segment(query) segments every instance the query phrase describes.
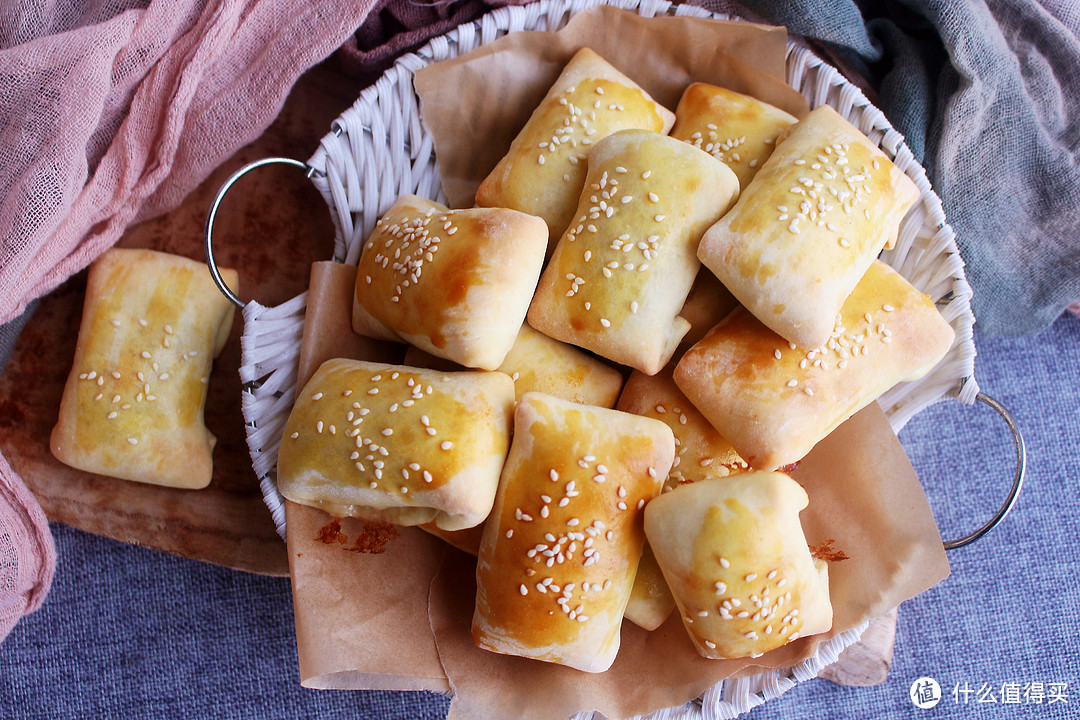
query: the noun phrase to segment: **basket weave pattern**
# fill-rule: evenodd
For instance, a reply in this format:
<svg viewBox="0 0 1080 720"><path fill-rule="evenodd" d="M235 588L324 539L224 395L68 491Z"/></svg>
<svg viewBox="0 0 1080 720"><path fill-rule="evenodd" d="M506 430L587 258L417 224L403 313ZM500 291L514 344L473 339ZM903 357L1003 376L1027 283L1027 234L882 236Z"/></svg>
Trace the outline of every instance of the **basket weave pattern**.
<svg viewBox="0 0 1080 720"><path fill-rule="evenodd" d="M432 40L417 52L404 56L333 123L308 164L314 171L311 179L329 206L336 231L334 261L356 265L363 243L378 219L400 195L409 193L446 203L431 137L424 129L412 80L416 71L432 63L457 57L507 34L525 30L558 30L576 13L599 4L613 5L647 17L667 15L732 19L688 4L675 6L662 0L541 0L530 5L504 7ZM806 48L789 41L786 62L788 83L807 99L811 108L827 103L867 135L916 183L922 197L902 222L895 247L880 256L932 299L955 331L956 339L945 359L921 380L896 386L878 400L896 432L915 414L932 403L954 397L970 405L979 391L973 375L974 354L971 294L953 233L924 172L898 133L857 87ZM266 307L252 301L244 309L241 378L246 387L242 402L253 466L280 535L285 536L284 505L276 486L276 464L283 428L296 394L297 365L306 305L306 293L276 307ZM864 626L843 633L820 645L817 655L784 672L769 672L719 683L692 704L654 712L648 718L731 718L814 676L861 636ZM592 716L591 712L575 716L581 720Z"/></svg>

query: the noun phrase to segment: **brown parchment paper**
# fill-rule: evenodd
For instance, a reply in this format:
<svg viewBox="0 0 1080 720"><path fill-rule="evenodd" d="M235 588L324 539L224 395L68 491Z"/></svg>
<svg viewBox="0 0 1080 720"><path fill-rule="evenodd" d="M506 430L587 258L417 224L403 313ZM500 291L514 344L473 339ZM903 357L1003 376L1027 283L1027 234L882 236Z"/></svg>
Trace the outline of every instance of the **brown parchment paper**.
<svg viewBox="0 0 1080 720"><path fill-rule="evenodd" d="M811 547L829 541L849 559L829 563L830 593L834 609L834 628L827 634L805 637L753 660L718 661L701 658L691 645L676 612L657 630L649 633L628 622L623 622L620 653L609 671L594 676L560 666L495 654L474 647L470 630L474 599L474 559L459 553L448 554L432 586L430 601L431 620L441 660L454 692L449 718L476 720L507 718L560 720L580 710L597 710L610 718L628 717L686 703L726 676L751 674L765 668L787 668L811 656L820 642L882 614L947 577L949 570L944 549L920 483L881 409L875 404L861 411L813 449L792 475L808 491L809 505L800 516Z"/></svg>
<svg viewBox="0 0 1080 720"><path fill-rule="evenodd" d="M474 559L415 529L403 528L382 554L362 555L348 550L348 543L327 543L320 538L331 518L320 511L288 505L289 557L293 582L302 683L310 687L453 690L452 718L562 718L580 710L597 709L614 718L682 704L724 677L768 667L787 667L813 654L816 645L829 635L805 638L753 661L708 661L696 655L676 615L652 634L625 622L620 655L610 671L595 676L548 664L484 652L472 646L470 626L475 594ZM777 28L683 18L644 18L609 7L578 14L560 33L515 33L463 57L419 71L415 79L426 124L434 139L445 188L453 207L471 206L476 185L489 173L571 53L588 44L672 109L690 80L704 80L754 95L800 116L806 112L806 101L783 82L786 32ZM948 563L919 482L881 410L875 404L847 422L817 447L794 474L811 496L803 521L811 545L829 541L851 559L831 563L836 633L878 616L948 576ZM350 291L324 292L313 287L304 344L331 341L321 350L305 350L301 379L336 352L365 358L368 348L341 349L351 307ZM355 270L333 265L325 273L350 290ZM340 528L350 538L361 530L347 520Z"/></svg>
<svg viewBox="0 0 1080 720"><path fill-rule="evenodd" d="M708 661L696 655L676 614L652 634L624 622L620 654L610 671L595 676L558 666L486 652L473 647L470 629L475 593L475 560L416 528L400 528L381 554L362 554L349 549L363 531L361 523L348 519L341 524L342 542L326 543L321 538L334 518L318 510L287 503L288 549L293 586L301 682L313 688L454 691L451 718L562 718L579 710L598 709L612 719L682 704L724 677L790 666L812 655L820 641L882 614L947 577L948 564L929 506L907 457L879 407L873 404L839 427L804 459L793 475L808 491L810 505L800 516L810 544L816 547L828 541L850 559L830 563L830 586L834 607L834 628L829 634L807 637L752 661ZM395 362L400 347L358 338L347 329L355 269L326 261L313 268L300 376L306 379L323 360L342 355Z"/></svg>
<svg viewBox="0 0 1080 720"><path fill-rule="evenodd" d="M771 103L800 118L809 110L805 99L785 82L786 29L777 27L686 17L645 17L612 7L598 7L576 14L564 28L556 33L536 31L513 33L457 58L432 65L415 73L414 85L421 102L421 116L433 140L445 192L451 207L472 207L477 186L490 173L573 54L587 45L644 88L656 101L673 111L686 86L695 81L717 84Z"/></svg>
<svg viewBox="0 0 1080 720"><path fill-rule="evenodd" d="M363 524L351 519L340 523L341 542L323 542L324 530L335 520L323 511L285 501L290 574L292 579L300 677L303 686L322 689L445 690L449 688L436 652L428 620L427 592L443 549L442 542L414 528L399 528L382 554L361 553L351 549L365 531ZM395 363L401 360L403 346L362 337L351 331L351 309L356 267L325 261L313 263L298 370L298 388L303 386L322 362L331 358L345 357Z"/></svg>

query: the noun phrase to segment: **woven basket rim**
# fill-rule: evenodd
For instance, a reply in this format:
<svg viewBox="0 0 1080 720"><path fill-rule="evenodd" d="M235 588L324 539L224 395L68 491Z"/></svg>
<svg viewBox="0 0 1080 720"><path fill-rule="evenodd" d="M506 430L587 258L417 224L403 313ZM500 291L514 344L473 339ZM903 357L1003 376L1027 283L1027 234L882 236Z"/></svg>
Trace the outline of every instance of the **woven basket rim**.
<svg viewBox="0 0 1080 720"><path fill-rule="evenodd" d="M859 89L807 47L789 38L786 59L788 83L805 95L813 108L826 102L851 119L895 161L919 186L922 237L912 233L924 247L899 247L881 256L922 289L938 288L932 295L957 333L944 379L924 393L936 397L929 401L910 402L912 389L900 386L882 403L896 431L924 406L951 397L971 404L979 390L974 378L971 297L953 232L945 219L940 200L900 135ZM374 108L415 100L411 77L418 69L463 52L457 45L480 39L479 45L526 27L538 17L558 16L564 22L577 12L604 4L648 15L675 15L741 21L738 16L712 12L693 5L675 5L665 0L539 0L528 5L502 7L431 40L416 51L403 55L373 84L362 91L353 105L334 121L307 164L313 169L312 180L330 207L337 235L333 261L355 263L362 240L393 197L380 207L386 184L374 181L375 190L353 198L335 182L335 173L353 188L365 189L374 180L347 166L343 177L333 166L334 156L349 154L361 140L349 128L361 128L359 135L390 139L388 130ZM281 429L296 393L296 364L307 293L270 309L252 301L244 308L245 324L241 377L248 387L243 403L252 460L267 505L283 538L285 534L284 502L276 488L276 459ZM814 676L861 636L865 625L840 634L820 646L817 655L785 672L764 672L754 677L719 683L685 708L669 708L647 716L720 718L736 716ZM418 118L395 138L407 145L414 156L434 152ZM436 184L419 193L440 201L441 187ZM943 263L925 263L925 254L947 258Z"/></svg>

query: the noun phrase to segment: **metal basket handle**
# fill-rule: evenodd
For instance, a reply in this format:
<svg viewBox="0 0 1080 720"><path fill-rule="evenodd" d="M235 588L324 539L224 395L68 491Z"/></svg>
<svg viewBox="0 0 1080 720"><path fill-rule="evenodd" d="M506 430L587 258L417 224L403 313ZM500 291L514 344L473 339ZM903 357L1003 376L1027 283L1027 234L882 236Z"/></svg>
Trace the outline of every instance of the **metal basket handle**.
<svg viewBox="0 0 1080 720"><path fill-rule="evenodd" d="M274 164L284 164L293 166L304 170L307 177L310 178L317 173L316 169L301 161L286 157L267 157L244 165L230 176L219 189L213 200L206 219L204 239L207 263L213 280L217 287L233 304L242 309L247 305L228 286L221 275L214 256L213 239L213 227L217 212L225 195L234 183L250 171L263 166Z"/></svg>
<svg viewBox="0 0 1080 720"><path fill-rule="evenodd" d="M271 164L286 164L302 169L309 178L319 171L302 161L284 157L268 157L246 164L232 174L219 189L213 200L207 216L205 228L205 252L210 273L217 287L233 304L242 309L246 304L228 286L221 275L215 260L213 244L213 227L217 212L228 190L243 176L254 169ZM991 519L975 531L958 539L943 542L945 550L953 550L974 543L1003 521L1015 504L1021 490L1026 469L1026 450L1022 435L1011 415L999 402L980 391L975 398L998 412L1005 421L1013 435L1017 458L1017 467L1012 486L1003 504Z"/></svg>
<svg viewBox="0 0 1080 720"><path fill-rule="evenodd" d="M979 392L975 399L994 409L1005 421L1012 433L1015 445L1017 464L1012 486L1003 504L989 521L972 533L955 540L947 541L943 543L946 550L954 550L973 543L981 538L998 525L1009 513L1015 505L1022 487L1026 468L1026 449L1022 434L1008 411L997 401L984 393Z"/></svg>

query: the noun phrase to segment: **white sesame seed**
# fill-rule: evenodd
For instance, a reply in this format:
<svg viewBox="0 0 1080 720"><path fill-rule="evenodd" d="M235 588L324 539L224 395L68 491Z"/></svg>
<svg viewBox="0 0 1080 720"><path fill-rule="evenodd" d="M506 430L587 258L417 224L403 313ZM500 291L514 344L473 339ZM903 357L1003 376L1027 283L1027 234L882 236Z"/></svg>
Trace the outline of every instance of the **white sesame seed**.
<svg viewBox="0 0 1080 720"><path fill-rule="evenodd" d="M452 448L454 444L450 441L444 441L440 444L440 448L443 450L448 450Z"/></svg>

